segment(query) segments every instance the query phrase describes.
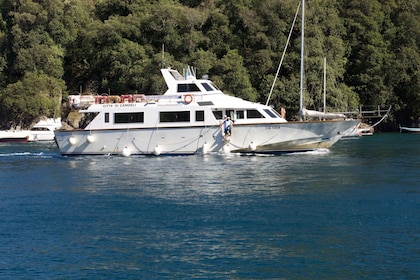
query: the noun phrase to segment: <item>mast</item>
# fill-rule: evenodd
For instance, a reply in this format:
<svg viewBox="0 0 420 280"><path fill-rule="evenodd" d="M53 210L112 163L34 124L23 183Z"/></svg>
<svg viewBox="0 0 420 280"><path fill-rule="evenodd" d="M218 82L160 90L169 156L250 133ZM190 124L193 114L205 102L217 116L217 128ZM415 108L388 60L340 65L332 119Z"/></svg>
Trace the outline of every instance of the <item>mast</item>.
<svg viewBox="0 0 420 280"><path fill-rule="evenodd" d="M324 77L323 85L324 83L323 96L323 112L326 113L326 57L324 57L324 72L323 79Z"/></svg>
<svg viewBox="0 0 420 280"><path fill-rule="evenodd" d="M300 77L300 102L299 107L300 121L304 120L303 119L303 92L304 68L304 33L305 21L304 23L305 15L305 2L306 1L302 0L302 11L301 30L301 67L300 72L301 70Z"/></svg>

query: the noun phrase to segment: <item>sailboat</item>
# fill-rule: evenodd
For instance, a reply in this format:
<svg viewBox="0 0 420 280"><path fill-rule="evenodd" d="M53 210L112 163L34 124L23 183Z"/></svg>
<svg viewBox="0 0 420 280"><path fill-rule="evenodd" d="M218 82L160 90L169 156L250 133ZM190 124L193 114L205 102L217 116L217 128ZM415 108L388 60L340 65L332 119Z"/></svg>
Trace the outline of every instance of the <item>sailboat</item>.
<svg viewBox="0 0 420 280"><path fill-rule="evenodd" d="M324 78L323 83L324 87L323 92L323 98L324 108L323 112L318 111L314 110L309 110L305 108L301 108L301 118L304 117L316 118L321 119L333 119L346 118L345 114L337 113L326 112L326 59L324 56ZM301 86L303 86L302 83ZM303 77L303 72L302 75Z"/></svg>
<svg viewBox="0 0 420 280"><path fill-rule="evenodd" d="M324 111L322 112L319 111L306 109L303 105L304 85L304 64L305 60L304 57L305 49L305 45L304 41L305 39L304 35L305 25L305 2L306 1L302 0L302 16L301 25L302 23L301 30L301 55L300 78L300 119L301 121L307 117L314 118L325 119L323 120L329 119L333 119L346 118L345 114L337 113L332 113L326 112L326 106L325 108L326 100L325 96L326 76L326 60L324 57Z"/></svg>

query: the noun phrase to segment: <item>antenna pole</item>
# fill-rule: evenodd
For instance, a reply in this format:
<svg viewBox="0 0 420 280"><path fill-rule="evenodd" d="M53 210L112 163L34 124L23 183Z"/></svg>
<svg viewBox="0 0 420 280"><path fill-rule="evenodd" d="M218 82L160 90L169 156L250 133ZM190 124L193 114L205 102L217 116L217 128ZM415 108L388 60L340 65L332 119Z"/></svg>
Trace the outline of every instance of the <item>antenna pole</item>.
<svg viewBox="0 0 420 280"><path fill-rule="evenodd" d="M164 44L162 44L162 55L161 68L164 68L165 66L164 53L165 51Z"/></svg>

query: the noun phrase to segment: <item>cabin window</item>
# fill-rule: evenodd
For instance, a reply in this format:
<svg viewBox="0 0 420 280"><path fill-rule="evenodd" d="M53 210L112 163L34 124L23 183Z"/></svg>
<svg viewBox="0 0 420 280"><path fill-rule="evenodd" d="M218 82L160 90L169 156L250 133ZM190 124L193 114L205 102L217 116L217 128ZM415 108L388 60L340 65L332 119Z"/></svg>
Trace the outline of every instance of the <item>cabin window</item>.
<svg viewBox="0 0 420 280"><path fill-rule="evenodd" d="M196 111L195 114L196 121L204 121L204 111Z"/></svg>
<svg viewBox="0 0 420 280"><path fill-rule="evenodd" d="M277 118L277 116L273 111L268 109L264 109L265 112L272 118Z"/></svg>
<svg viewBox="0 0 420 280"><path fill-rule="evenodd" d="M207 83L202 83L202 86L208 91L213 91L213 88Z"/></svg>
<svg viewBox="0 0 420 280"><path fill-rule="evenodd" d="M176 111L172 112L160 112L160 122L190 122L190 112L188 111Z"/></svg>
<svg viewBox="0 0 420 280"><path fill-rule="evenodd" d="M196 84L178 84L178 92L200 92L200 90Z"/></svg>
<svg viewBox="0 0 420 280"><path fill-rule="evenodd" d="M104 121L105 123L109 123L109 113L105 113L104 116Z"/></svg>
<svg viewBox="0 0 420 280"><path fill-rule="evenodd" d="M91 112L89 113L85 113L84 117L79 121L79 128L83 129L87 127L95 118L99 113L100 112Z"/></svg>
<svg viewBox="0 0 420 280"><path fill-rule="evenodd" d="M243 110L240 110L236 111L236 119L244 119L244 111Z"/></svg>
<svg viewBox="0 0 420 280"><path fill-rule="evenodd" d="M234 119L235 114L234 116L234 110L226 110L226 115L230 117L232 119Z"/></svg>
<svg viewBox="0 0 420 280"><path fill-rule="evenodd" d="M264 116L257 110L247 110L247 118L249 119L264 118Z"/></svg>
<svg viewBox="0 0 420 280"><path fill-rule="evenodd" d="M143 123L144 121L144 113L142 112L134 112L130 113L115 113L114 116L114 123Z"/></svg>
<svg viewBox="0 0 420 280"><path fill-rule="evenodd" d="M216 119L220 120L223 119L223 112L221 111L213 111L213 113Z"/></svg>
<svg viewBox="0 0 420 280"><path fill-rule="evenodd" d="M169 73L173 76L175 80L182 80L184 79L182 75L177 71L173 70L169 70L171 71Z"/></svg>
<svg viewBox="0 0 420 280"><path fill-rule="evenodd" d="M34 127L29 130L31 131L48 131L50 130L46 127Z"/></svg>

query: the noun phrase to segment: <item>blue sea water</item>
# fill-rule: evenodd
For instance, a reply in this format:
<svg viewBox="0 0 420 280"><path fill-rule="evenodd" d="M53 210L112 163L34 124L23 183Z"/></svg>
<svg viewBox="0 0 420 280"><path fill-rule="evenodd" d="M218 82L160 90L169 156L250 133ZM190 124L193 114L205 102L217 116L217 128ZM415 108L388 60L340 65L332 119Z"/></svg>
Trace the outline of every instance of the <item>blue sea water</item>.
<svg viewBox="0 0 420 280"><path fill-rule="evenodd" d="M198 155L194 156L150 157L62 157L53 144L0 144L0 279L420 279L420 135L388 134L377 134L371 137L341 141L329 150L279 156Z"/></svg>

